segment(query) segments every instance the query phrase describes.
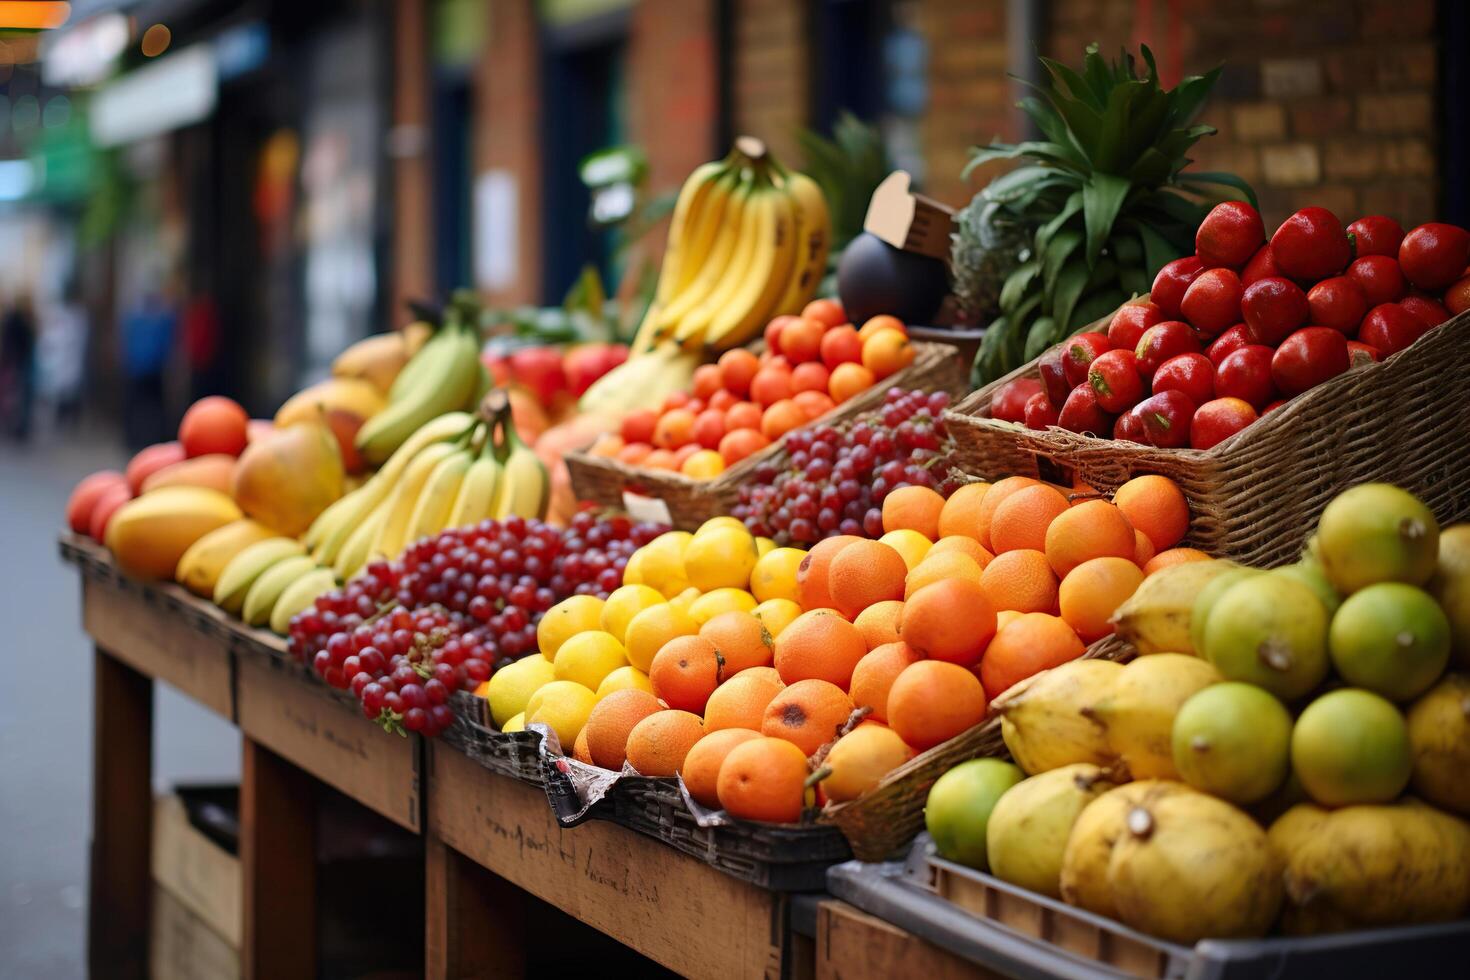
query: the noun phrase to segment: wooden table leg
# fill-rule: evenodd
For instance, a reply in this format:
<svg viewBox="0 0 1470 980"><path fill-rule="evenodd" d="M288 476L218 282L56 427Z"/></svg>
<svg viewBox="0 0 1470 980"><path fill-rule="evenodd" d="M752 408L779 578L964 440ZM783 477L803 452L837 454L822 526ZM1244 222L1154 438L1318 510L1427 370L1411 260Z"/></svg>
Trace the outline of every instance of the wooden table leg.
<svg viewBox="0 0 1470 980"><path fill-rule="evenodd" d="M149 927L152 796L151 784L153 680L97 648L94 658L93 821L90 861L88 932L89 973L93 977L141 978L147 976Z"/></svg>
<svg viewBox="0 0 1470 980"><path fill-rule="evenodd" d="M243 886L242 976L275 980L315 977L317 971L316 924L315 786L310 776L249 738L243 738L240 807L240 851Z"/></svg>
<svg viewBox="0 0 1470 980"><path fill-rule="evenodd" d="M432 834L425 837L426 871L426 955L425 976L431 980L458 980L462 978L509 978L527 976L526 924L524 917L528 897L513 885L479 867Z"/></svg>

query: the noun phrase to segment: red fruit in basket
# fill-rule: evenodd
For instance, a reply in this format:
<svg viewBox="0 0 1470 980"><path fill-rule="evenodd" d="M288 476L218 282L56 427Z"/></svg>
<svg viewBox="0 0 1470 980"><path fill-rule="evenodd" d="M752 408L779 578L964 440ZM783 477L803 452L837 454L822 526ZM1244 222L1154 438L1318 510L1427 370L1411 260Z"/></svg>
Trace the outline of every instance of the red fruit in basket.
<svg viewBox="0 0 1470 980"><path fill-rule="evenodd" d="M1387 303L1374 307L1364 318L1358 334L1358 340L1378 350L1385 359L1408 347L1432 327L1398 303Z"/></svg>
<svg viewBox="0 0 1470 980"><path fill-rule="evenodd" d="M1146 443L1146 438L1141 417L1137 414L1136 407L1119 416L1115 422L1112 436L1116 440L1126 440L1141 443Z"/></svg>
<svg viewBox="0 0 1470 980"><path fill-rule="evenodd" d="M1206 336L1214 336L1242 319L1241 308L1243 289L1238 275L1230 268L1211 268L1201 273L1187 289L1181 303L1182 317Z"/></svg>
<svg viewBox="0 0 1470 980"><path fill-rule="evenodd" d="M1443 302L1445 307L1451 315L1456 315L1470 308L1470 272L1446 288L1443 298Z"/></svg>
<svg viewBox="0 0 1470 980"><path fill-rule="evenodd" d="M181 443L174 441L150 445L134 455L125 468L126 479L130 490L134 494L141 493L143 482L155 472L186 458L185 450Z"/></svg>
<svg viewBox="0 0 1470 980"><path fill-rule="evenodd" d="M787 324L799 320L798 316L788 314L775 317L769 322L764 330L763 335L767 351L774 352L780 350L780 336Z"/></svg>
<svg viewBox="0 0 1470 980"><path fill-rule="evenodd" d="M1063 356L1063 346L1059 344L1043 353L1038 360L1038 370L1041 380L1049 399L1056 405L1063 404L1072 386L1066 379Z"/></svg>
<svg viewBox="0 0 1470 980"><path fill-rule="evenodd" d="M625 444L644 443L651 443L658 417L657 413L650 409L635 409L625 416L622 423L620 432Z"/></svg>
<svg viewBox="0 0 1470 980"><path fill-rule="evenodd" d="M1400 245L1404 237L1402 226L1395 220L1385 216L1375 215L1359 218L1347 226L1347 232L1353 239L1355 254L1360 257L1374 255L1397 257Z"/></svg>
<svg viewBox="0 0 1470 980"><path fill-rule="evenodd" d="M770 440L759 430L751 428L743 428L728 432L721 440L718 450L723 457L727 468L770 445Z"/></svg>
<svg viewBox="0 0 1470 980"><path fill-rule="evenodd" d="M725 419L725 412L714 408L709 408L696 415L692 431L695 442L706 449L717 449L726 432Z"/></svg>
<svg viewBox="0 0 1470 980"><path fill-rule="evenodd" d="M99 499L111 488L120 486L127 490L126 477L120 471L106 470L90 474L77 483L70 496L66 508L66 518L68 526L75 532L81 534L87 533L91 522L91 515Z"/></svg>
<svg viewBox="0 0 1470 980"><path fill-rule="evenodd" d="M1204 265L1197 256L1187 256L1167 263L1161 268L1152 285L1150 299L1158 307L1164 319L1176 319L1180 317L1182 300L1189 286L1204 270Z"/></svg>
<svg viewBox="0 0 1470 980"><path fill-rule="evenodd" d="M821 340L825 332L824 324L816 320L803 316L783 328L780 335L780 352L794 365L814 360L819 357Z"/></svg>
<svg viewBox="0 0 1470 980"><path fill-rule="evenodd" d="M1227 201L1215 206L1203 220L1196 234L1196 253L1207 269L1222 266L1239 269L1249 261L1265 240L1263 223L1259 212L1248 203L1240 201Z"/></svg>
<svg viewBox="0 0 1470 980"><path fill-rule="evenodd" d="M1115 313L1107 328L1106 335L1113 349L1134 350L1144 330L1157 323L1162 322L1164 318L1157 305L1151 302L1124 305Z"/></svg>
<svg viewBox="0 0 1470 980"><path fill-rule="evenodd" d="M1383 303L1396 301L1404 296L1407 290L1407 285L1401 269L1393 257L1378 255L1370 255L1357 258L1349 267L1347 275L1360 287L1369 307Z"/></svg>
<svg viewBox="0 0 1470 980"><path fill-rule="evenodd" d="M1058 414L1057 424L1064 429L1079 433L1090 433L1101 436L1111 432L1113 425L1113 418L1102 410L1098 404L1096 394L1090 385L1083 384L1072 389Z"/></svg>
<svg viewBox="0 0 1470 980"><path fill-rule="evenodd" d="M1259 417L1255 408L1243 400L1236 398L1221 398L1206 402L1197 409L1191 421L1190 430L1190 444L1194 449L1206 450L1249 425Z"/></svg>
<svg viewBox="0 0 1470 980"><path fill-rule="evenodd" d="M1351 245L1338 218L1327 209L1320 207L1306 207L1286 219L1271 238L1271 246L1277 265L1284 275L1299 280L1315 281L1336 275L1342 271L1352 259Z"/></svg>
<svg viewBox="0 0 1470 980"><path fill-rule="evenodd" d="M115 483L106 489L99 495L90 512L87 532L94 540L101 542L105 540L106 531L112 517L116 511L133 498L133 494L126 483Z"/></svg>
<svg viewBox="0 0 1470 980"><path fill-rule="evenodd" d="M1283 341L1272 357L1271 368L1272 381L1278 391L1289 398L1302 393L1346 371L1350 365L1345 337L1330 327L1312 326L1297 331Z"/></svg>
<svg viewBox="0 0 1470 980"><path fill-rule="evenodd" d="M1410 295L1399 301L1399 305L1413 314L1430 327L1437 326L1450 318L1450 312L1444 305L1431 298L1418 295Z"/></svg>
<svg viewBox="0 0 1470 980"><path fill-rule="evenodd" d="M715 364L704 364L696 368L693 375L692 384L693 395L701 399L707 399L723 388L723 383L720 368Z"/></svg>
<svg viewBox="0 0 1470 980"><path fill-rule="evenodd" d="M1252 342L1249 331L1245 324L1241 323L1231 327L1213 340L1204 352L1213 364L1217 366L1228 355Z"/></svg>
<svg viewBox="0 0 1470 980"><path fill-rule="evenodd" d="M1200 352L1201 346L1197 335L1186 322L1171 320L1154 325L1145 331L1135 349L1138 371L1145 381L1151 382L1154 374L1164 361L1183 353Z"/></svg>
<svg viewBox="0 0 1470 980"><path fill-rule="evenodd" d="M1214 398L1214 380L1215 364L1203 353L1186 353L1178 355L1164 362L1155 373L1152 382L1152 391L1156 393L1168 390L1179 390L1189 397L1194 404L1201 405Z"/></svg>
<svg viewBox="0 0 1470 980"><path fill-rule="evenodd" d="M823 334L820 344L820 354L823 364L830 370L835 369L839 363L861 363L862 342L855 327L848 324L831 328Z"/></svg>
<svg viewBox="0 0 1470 980"><path fill-rule="evenodd" d="M819 361L810 361L799 365L792 371L791 382L791 389L794 394L803 391L817 391L827 393L830 373L826 366Z"/></svg>
<svg viewBox="0 0 1470 980"><path fill-rule="evenodd" d="M1347 345L1349 356L1350 368L1357 368L1366 366L1371 363L1381 361L1383 356L1377 348L1359 341L1348 341Z"/></svg>
<svg viewBox="0 0 1470 980"><path fill-rule="evenodd" d="M1283 277L1270 277L1256 281L1244 291L1241 304L1244 322L1253 342L1274 346L1307 321L1309 312L1308 298L1298 285Z"/></svg>
<svg viewBox="0 0 1470 980"><path fill-rule="evenodd" d="M1282 274L1276 264L1274 256L1268 243L1262 246L1249 261L1241 273L1241 279L1243 287L1247 287L1263 278L1281 276Z"/></svg>
<svg viewBox="0 0 1470 980"><path fill-rule="evenodd" d="M1043 390L1042 382L1031 378L1020 378L1007 383L996 390L992 397L990 412L991 417L998 420L1020 423L1024 420L1026 403L1031 396Z"/></svg>
<svg viewBox="0 0 1470 980"><path fill-rule="evenodd" d="M1448 286L1463 275L1470 260L1470 233L1461 227L1444 223L1427 223L1414 228L1404 238L1398 251L1398 260L1404 275L1415 287L1425 290L1440 290Z"/></svg>
<svg viewBox="0 0 1470 980"><path fill-rule="evenodd" d="M1337 276L1322 281L1313 286L1307 295L1310 322L1315 325L1326 326L1350 336L1356 332L1359 324L1369 307L1360 285L1349 276Z"/></svg>
<svg viewBox="0 0 1470 980"><path fill-rule="evenodd" d="M1098 356L1091 364L1088 374L1088 382L1096 394L1099 407L1109 413L1116 414L1125 410L1138 402L1143 394L1142 381L1138 373L1135 354L1129 350L1110 350Z"/></svg>
<svg viewBox="0 0 1470 980"><path fill-rule="evenodd" d="M1098 332L1087 332L1075 336L1063 342L1063 360L1064 376L1070 389L1085 383L1092 361L1097 357L1111 349L1107 336Z"/></svg>
<svg viewBox="0 0 1470 980"><path fill-rule="evenodd" d="M1024 415L1024 423L1028 429L1041 430L1058 424L1059 412L1045 391L1040 391L1035 393L1027 400Z"/></svg>
<svg viewBox="0 0 1470 980"><path fill-rule="evenodd" d="M1134 410L1141 420L1146 443L1161 448L1182 448L1190 445L1190 424L1195 411L1195 405L1183 392L1172 390L1155 394L1141 402Z"/></svg>
<svg viewBox="0 0 1470 980"><path fill-rule="evenodd" d="M1248 345L1224 357L1216 368L1214 387L1216 397L1231 397L1240 398L1259 410L1276 397L1276 390L1271 375L1272 348L1260 345Z"/></svg>
<svg viewBox="0 0 1470 980"><path fill-rule="evenodd" d="M792 372L788 369L768 365L759 370L750 384L751 398L765 408L779 401L790 397Z"/></svg>

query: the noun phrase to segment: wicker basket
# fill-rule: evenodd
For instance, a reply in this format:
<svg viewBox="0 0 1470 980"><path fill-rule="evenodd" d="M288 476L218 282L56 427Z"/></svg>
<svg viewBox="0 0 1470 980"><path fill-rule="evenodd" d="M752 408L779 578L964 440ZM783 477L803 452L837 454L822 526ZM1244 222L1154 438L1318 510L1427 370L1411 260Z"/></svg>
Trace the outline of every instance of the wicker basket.
<svg viewBox="0 0 1470 980"><path fill-rule="evenodd" d="M488 702L479 696L463 691L451 693L449 704L455 716L455 722L442 733L443 740L486 769L531 785L543 787L545 782L539 749L542 738L538 732L526 731L504 733L495 729L489 714Z"/></svg>
<svg viewBox="0 0 1470 980"><path fill-rule="evenodd" d="M660 500L668 510L668 521L677 529L694 529L711 517L729 513L738 501L739 487L760 463L780 452L785 438L735 464L713 480L696 480L678 473L632 466L610 458L574 451L565 454L574 492L579 500L589 500L607 508L625 509L624 491ZM915 342L916 358L911 365L843 403L810 424L829 423L853 417L880 405L889 387L944 390L956 395L967 391L968 364L961 360L955 347L947 344Z"/></svg>
<svg viewBox="0 0 1470 980"><path fill-rule="evenodd" d="M923 752L885 776L875 789L856 800L826 807L821 819L836 825L847 839L856 858L865 861L881 861L892 857L922 830L924 806L930 789L939 776L960 763L974 758L1006 756L1007 752L1002 738L999 714L993 713L986 721L950 740ZM1083 657L1122 661L1132 658L1133 648L1116 637L1108 637L1093 644L1084 652Z"/></svg>
<svg viewBox="0 0 1470 980"><path fill-rule="evenodd" d="M998 387L1016 378L1037 377L1036 361L968 396L944 416L958 447L957 466L964 471L986 477L1029 475L1070 483L1074 476L1108 494L1137 474L1165 474L1179 484L1189 501L1192 517L1187 543L1213 555L1267 567L1294 560L1325 505L1339 492L1364 481L1392 481L1422 498L1443 523L1470 516L1470 456L1462 445L1470 429L1470 402L1462 394L1470 384L1470 312L1465 312L1427 333L1411 347L1383 361L1350 371L1299 396L1209 450L1164 449L1076 434L1056 428L1038 431L988 418L991 396Z"/></svg>

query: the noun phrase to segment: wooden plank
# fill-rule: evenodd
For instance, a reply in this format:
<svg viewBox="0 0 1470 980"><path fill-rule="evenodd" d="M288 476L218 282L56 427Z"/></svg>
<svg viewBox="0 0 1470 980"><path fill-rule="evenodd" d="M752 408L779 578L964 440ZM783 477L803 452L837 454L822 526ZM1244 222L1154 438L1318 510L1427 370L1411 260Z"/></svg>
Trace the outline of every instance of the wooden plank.
<svg viewBox="0 0 1470 980"><path fill-rule="evenodd" d="M385 732L366 720L360 712L334 699L327 689L283 665L254 656L240 656L237 668L237 706L240 726L248 738L253 739L318 778L412 832L419 832L422 820L418 737L403 737Z"/></svg>
<svg viewBox="0 0 1470 980"><path fill-rule="evenodd" d="M936 946L894 925L837 900L826 900L818 905L815 976L819 980L887 980L895 976L923 977L927 980L958 980L962 978L996 978L1000 976Z"/></svg>
<svg viewBox="0 0 1470 980"><path fill-rule="evenodd" d="M782 944L787 931L784 898L725 875L701 862L626 828L595 820L567 830L559 826L542 791L488 771L448 746L430 743L429 826L431 833L481 866L674 971L690 977L728 977L780 976Z"/></svg>
<svg viewBox="0 0 1470 980"><path fill-rule="evenodd" d="M527 975L526 897L523 892L477 865L431 834L425 840L426 872L426 953L425 976L431 980L520 978Z"/></svg>
<svg viewBox="0 0 1470 980"><path fill-rule="evenodd" d="M146 974L148 961L151 832L153 802L151 785L153 684L150 678L98 648L94 655L94 719L92 832L89 879L88 944L89 973L93 977L143 978Z"/></svg>
<svg viewBox="0 0 1470 980"><path fill-rule="evenodd" d="M243 887L242 976L275 980L317 976L316 926L315 791L309 775L248 737L243 741L240 807L240 856Z"/></svg>
<svg viewBox="0 0 1470 980"><path fill-rule="evenodd" d="M91 576L83 576L83 626L97 644L138 671L165 682L224 717L233 720L231 689L231 658L225 641L220 635L202 632L162 601L145 599L143 594Z"/></svg>

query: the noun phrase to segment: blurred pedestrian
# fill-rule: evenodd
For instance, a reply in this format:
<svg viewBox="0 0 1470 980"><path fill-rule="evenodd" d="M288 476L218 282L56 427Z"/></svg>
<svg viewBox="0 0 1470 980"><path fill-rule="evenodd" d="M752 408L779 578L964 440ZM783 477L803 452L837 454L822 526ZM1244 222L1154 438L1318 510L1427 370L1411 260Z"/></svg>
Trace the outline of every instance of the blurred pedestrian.
<svg viewBox="0 0 1470 980"><path fill-rule="evenodd" d="M5 430L13 439L23 442L29 438L35 389L35 364L36 330L34 314L29 295L22 291L4 317L0 329L0 413L4 416Z"/></svg>
<svg viewBox="0 0 1470 980"><path fill-rule="evenodd" d="M39 392L51 409L58 424L68 424L74 427L79 422L89 331L87 316L73 283L66 291L62 299L48 307L42 319L37 358Z"/></svg>
<svg viewBox="0 0 1470 980"><path fill-rule="evenodd" d="M124 430L129 449L135 450L168 438L165 411L164 376L175 340L177 321L176 313L157 290L150 290L122 319L122 348L125 379Z"/></svg>

